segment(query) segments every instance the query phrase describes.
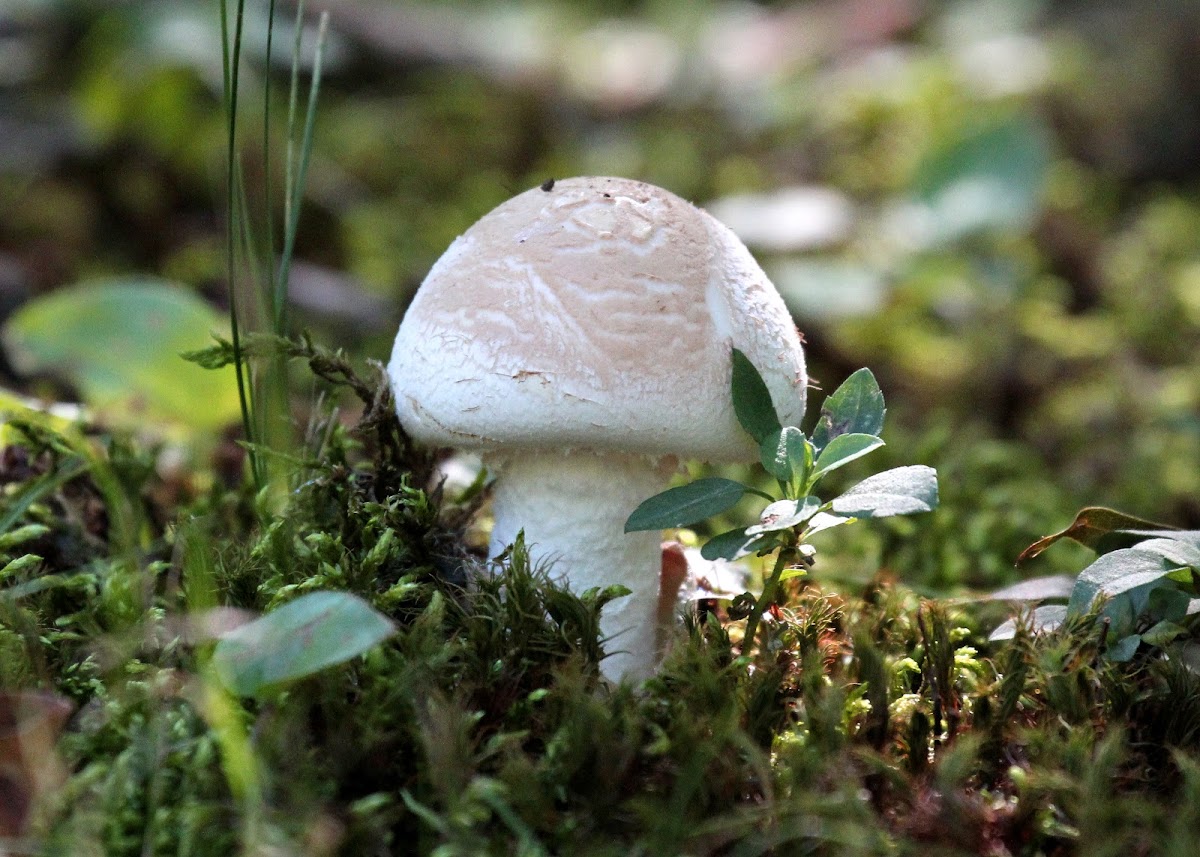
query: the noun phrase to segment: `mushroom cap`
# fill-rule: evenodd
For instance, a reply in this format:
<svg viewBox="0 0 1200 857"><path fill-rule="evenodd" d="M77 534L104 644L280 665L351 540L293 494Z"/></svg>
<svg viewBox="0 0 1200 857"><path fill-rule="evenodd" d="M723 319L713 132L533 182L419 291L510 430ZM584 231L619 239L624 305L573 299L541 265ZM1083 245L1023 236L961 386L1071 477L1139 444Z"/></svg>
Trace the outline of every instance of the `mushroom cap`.
<svg viewBox="0 0 1200 857"><path fill-rule="evenodd" d="M548 448L609 450L653 456L673 454L715 461L742 460L755 455L755 443L736 421L731 395L731 348L742 350L763 376L783 422L797 425L804 413L807 379L800 337L777 291L737 237L709 214L659 187L622 178L588 177L562 180L527 191L498 206L457 238L431 269L408 310L396 338L389 369L402 426L415 438L430 445L516 452Z"/></svg>

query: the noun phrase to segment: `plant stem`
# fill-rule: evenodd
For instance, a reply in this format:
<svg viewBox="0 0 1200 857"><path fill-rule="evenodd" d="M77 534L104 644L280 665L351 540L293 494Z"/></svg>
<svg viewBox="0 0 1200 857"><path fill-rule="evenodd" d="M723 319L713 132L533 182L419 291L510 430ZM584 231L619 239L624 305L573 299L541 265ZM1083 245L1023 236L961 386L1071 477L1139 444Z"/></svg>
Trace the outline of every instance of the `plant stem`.
<svg viewBox="0 0 1200 857"><path fill-rule="evenodd" d="M742 655L748 654L753 644L762 615L774 601L776 591L783 571L791 565L798 556L798 542L793 535L793 539L780 548L772 573L765 582L761 593L747 619L742 645Z"/></svg>

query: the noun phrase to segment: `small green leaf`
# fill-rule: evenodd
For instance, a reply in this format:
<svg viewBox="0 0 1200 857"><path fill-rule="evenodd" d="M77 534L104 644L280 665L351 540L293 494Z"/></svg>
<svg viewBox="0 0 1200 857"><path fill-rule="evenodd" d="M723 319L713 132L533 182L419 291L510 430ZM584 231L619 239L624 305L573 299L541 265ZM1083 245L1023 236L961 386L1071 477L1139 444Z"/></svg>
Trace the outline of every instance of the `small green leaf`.
<svg viewBox="0 0 1200 857"><path fill-rule="evenodd" d="M44 560L41 556L34 554L24 554L8 562L0 568L0 583L6 583L8 578L17 576L37 567Z"/></svg>
<svg viewBox="0 0 1200 857"><path fill-rule="evenodd" d="M760 454L764 469L782 485L796 493L806 482L813 465L813 455L812 446L797 427L785 426L767 436L761 443Z"/></svg>
<svg viewBox="0 0 1200 857"><path fill-rule="evenodd" d="M1158 553L1135 548L1120 549L1103 555L1081 572L1072 593L1068 606L1072 614L1081 614L1087 611L1097 596L1101 594L1112 597L1144 585L1156 583L1178 568Z"/></svg>
<svg viewBox="0 0 1200 857"><path fill-rule="evenodd" d="M580 595L580 600L587 604L602 607L612 601L632 594L632 590L622 584L613 584L605 587L593 587L588 589Z"/></svg>
<svg viewBox="0 0 1200 857"><path fill-rule="evenodd" d="M1075 577L1067 575L1054 575L1026 580L1003 588L982 597L986 600L1033 601L1069 598L1075 583Z"/></svg>
<svg viewBox="0 0 1200 857"><path fill-rule="evenodd" d="M1149 595L1145 612L1152 618L1157 620L1180 621L1187 616L1192 605L1192 600L1188 593L1165 585L1154 588Z"/></svg>
<svg viewBox="0 0 1200 857"><path fill-rule="evenodd" d="M817 458L812 476L813 482L829 472L866 455L884 445L884 441L873 435L858 433L850 433L836 436L828 443Z"/></svg>
<svg viewBox="0 0 1200 857"><path fill-rule="evenodd" d="M1047 605L1038 607L1033 611L1029 625L1029 629L1034 633L1047 633L1055 630L1066 620L1067 608L1062 605ZM1017 619L1011 619L998 626L989 637L989 641L1003 641L1012 639L1016 636Z"/></svg>
<svg viewBox="0 0 1200 857"><path fill-rule="evenodd" d="M268 687L310 676L327 667L343 663L366 652L396 632L393 623L362 599L348 592L317 591L309 593L237 629L223 637L214 649L212 662L221 681L231 692L243 696L256 696Z"/></svg>
<svg viewBox="0 0 1200 857"><path fill-rule="evenodd" d="M867 478L831 502L831 510L839 515L863 518L878 518L932 511L938 504L938 492L936 472L931 468L920 464L891 469Z"/></svg>
<svg viewBox="0 0 1200 857"><path fill-rule="evenodd" d="M745 529L745 535L752 536L763 533L787 530L812 518L823 505L818 498L809 496L798 501L788 499L775 502L766 507L761 514L760 523Z"/></svg>
<svg viewBox="0 0 1200 857"><path fill-rule="evenodd" d="M1176 638L1187 633L1186 629L1170 621L1164 620L1159 622L1141 634L1142 641L1150 645L1160 647L1166 646Z"/></svg>
<svg viewBox="0 0 1200 857"><path fill-rule="evenodd" d="M1117 663L1122 663L1127 662L1133 658L1142 640L1141 635L1135 634L1131 634L1119 640L1116 644L1109 648L1105 655L1108 660Z"/></svg>
<svg viewBox="0 0 1200 857"><path fill-rule="evenodd" d="M823 404L812 438L814 446L819 454L835 438L841 435L856 433L877 436L881 434L886 411L883 395L870 369L863 368L850 375Z"/></svg>
<svg viewBox="0 0 1200 857"><path fill-rule="evenodd" d="M209 370L215 370L234 365L237 361L234 348L230 341L214 335L215 343L201 349L186 351L180 355L185 361L193 363Z"/></svg>
<svg viewBox="0 0 1200 857"><path fill-rule="evenodd" d="M638 506L628 518L624 528L624 532L650 531L691 525L725 511L737 503L748 490L746 486L734 481L717 477L710 477L668 490L649 498Z"/></svg>
<svg viewBox="0 0 1200 857"><path fill-rule="evenodd" d="M32 541L41 538L51 532L50 528L42 524L28 524L6 532L0 531L0 551L6 552L16 546L28 541Z"/></svg>
<svg viewBox="0 0 1200 857"><path fill-rule="evenodd" d="M731 561L756 552L765 547L771 542L772 537L764 534L756 535L747 535L745 529L740 527L717 535L704 544L701 550L701 555L705 560L712 561L722 559Z"/></svg>
<svg viewBox="0 0 1200 857"><path fill-rule="evenodd" d="M854 523L856 519L851 517L843 517L823 512L818 512L809 521L808 526L805 531L806 537L810 537L820 532L840 526Z"/></svg>
<svg viewBox="0 0 1200 857"><path fill-rule="evenodd" d="M759 372L745 355L737 349L732 349L732 396L735 413L741 425L759 444L772 433L780 430L781 424L771 399L769 391Z"/></svg>

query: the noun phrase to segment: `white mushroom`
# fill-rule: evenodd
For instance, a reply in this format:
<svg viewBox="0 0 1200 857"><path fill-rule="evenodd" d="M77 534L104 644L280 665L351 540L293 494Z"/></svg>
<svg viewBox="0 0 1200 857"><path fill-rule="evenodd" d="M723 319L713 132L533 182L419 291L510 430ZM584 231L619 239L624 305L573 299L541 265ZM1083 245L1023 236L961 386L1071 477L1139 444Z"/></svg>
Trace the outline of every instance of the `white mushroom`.
<svg viewBox="0 0 1200 857"><path fill-rule="evenodd" d="M389 367L401 423L414 438L427 444L480 450L496 475L491 553L496 556L523 529L533 558L548 560L574 591L620 583L633 592L604 608L601 631L611 640L603 671L612 680L645 678L656 666L656 619L661 558L659 533L623 533L624 520L640 502L664 489L678 458L724 461L756 461L757 447L736 421L730 392L732 348L741 349L758 368L784 421L797 424L804 412L807 379L799 335L777 292L741 242L713 217L659 187L620 178L577 178L547 183L501 204L457 238L425 278L400 328Z"/></svg>

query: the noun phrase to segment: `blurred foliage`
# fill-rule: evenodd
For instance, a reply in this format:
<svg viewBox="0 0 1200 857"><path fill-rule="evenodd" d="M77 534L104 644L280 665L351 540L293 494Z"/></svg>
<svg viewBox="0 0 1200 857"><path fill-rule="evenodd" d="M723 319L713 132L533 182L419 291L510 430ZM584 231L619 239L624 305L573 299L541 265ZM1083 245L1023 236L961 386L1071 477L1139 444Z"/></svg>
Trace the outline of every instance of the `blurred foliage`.
<svg viewBox="0 0 1200 857"><path fill-rule="evenodd" d="M650 180L717 210L732 195L755 194L744 234L755 235L754 210L773 218L774 241L757 250L806 331L815 376L830 384L860 365L873 367L910 437L954 425L939 453L965 462L978 444L1009 444L1026 465L994 487L1040 480L1048 509L1103 503L1192 527L1200 518L1200 379L1194 358L1200 329L1200 210L1186 141L1200 138L1195 77L1182 57L1183 34L1200 30L1200 15L1186 2L1133 11L1121 5L978 0L928 5L890 0L831 3L381 3L334 3L324 89L292 288L298 324L368 357L385 355L406 301L448 241L499 201L551 175L620 173ZM188 284L220 306L227 302L222 261L220 71L215 8L166 0L119 4L8 1L0 7L9 55L19 57L0 83L0 206L0 313L44 291L99 275L153 272ZM280 2L272 64L265 65L268 5L247 4L244 134L255 136L261 75L286 75L291 4ZM785 188L819 188L829 194L805 209L770 208L766 194ZM243 164L252 198L268 166L249 154ZM1117 72L1108 48L1129 44L1130 64ZM285 103L271 112L275 138L282 140ZM311 59L312 28L303 36L302 60Z"/></svg>
<svg viewBox="0 0 1200 857"><path fill-rule="evenodd" d="M237 393L232 371L208 372L178 359L180 354L207 344L211 337L228 326L225 320L188 290L166 282L145 278L90 283L63 289L24 304L0 329L0 337L12 362L27 377L60 378L78 391L90 403L102 409L109 423L131 425L146 421L166 423L191 435L211 436L238 418Z"/></svg>

